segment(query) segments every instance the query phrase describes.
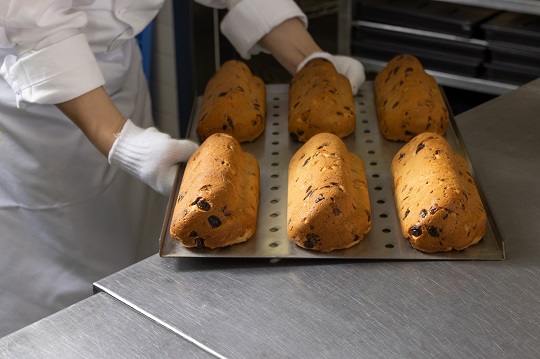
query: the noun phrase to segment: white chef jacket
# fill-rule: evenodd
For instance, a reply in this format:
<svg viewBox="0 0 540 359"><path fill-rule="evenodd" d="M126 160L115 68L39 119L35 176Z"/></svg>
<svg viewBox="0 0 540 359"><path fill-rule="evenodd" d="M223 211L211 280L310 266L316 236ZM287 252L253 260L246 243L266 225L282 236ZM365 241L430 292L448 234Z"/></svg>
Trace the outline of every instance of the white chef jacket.
<svg viewBox="0 0 540 359"><path fill-rule="evenodd" d="M95 149L78 128L53 105L67 101L103 85L123 115L142 127L152 126L151 103L141 65L141 56L133 37L143 30L161 8L163 0L0 0L0 317L0 337L42 318L91 294L93 282L135 262L138 241L158 241L166 201L138 180L109 165L107 159ZM306 18L292 0L241 0L224 18L221 29L244 58L260 50L255 43L272 28L288 18L299 17L307 25ZM198 0L205 5L224 8L230 0Z"/></svg>

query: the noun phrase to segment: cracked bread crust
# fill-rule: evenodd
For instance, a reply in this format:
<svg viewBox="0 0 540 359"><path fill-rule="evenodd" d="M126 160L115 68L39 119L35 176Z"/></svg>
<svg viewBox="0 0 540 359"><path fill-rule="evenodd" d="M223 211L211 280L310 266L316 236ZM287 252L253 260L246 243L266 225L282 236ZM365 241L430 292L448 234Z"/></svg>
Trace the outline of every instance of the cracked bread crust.
<svg viewBox="0 0 540 359"><path fill-rule="evenodd" d="M393 159L391 168L394 184L394 195L403 236L408 239L412 247L428 253L464 249L479 242L486 232L487 216L478 191L466 162L463 157L453 152L446 139L436 133L424 133L415 137L398 152Z"/></svg>
<svg viewBox="0 0 540 359"><path fill-rule="evenodd" d="M250 154L243 151L240 145L232 136L225 134L214 134L207 139L191 157L186 166L172 218L170 229L170 235L186 247L197 247L218 248L246 241L252 236L256 229L259 200L260 175L257 160Z"/></svg>
<svg viewBox="0 0 540 359"><path fill-rule="evenodd" d="M335 135L328 133L322 133L314 136L301 147L292 157L289 167L288 187L287 232L288 238L303 248L324 252L351 247L361 241L372 225L371 211L365 172L361 159L353 153L348 151L342 140Z"/></svg>
<svg viewBox="0 0 540 359"><path fill-rule="evenodd" d="M211 135L217 133L226 133L232 136L240 143L253 141L261 135L265 128L266 114L266 89L263 80L258 77L253 76L248 66L243 61L231 60L223 64L206 85L197 124L197 135L202 142Z"/></svg>
<svg viewBox="0 0 540 359"><path fill-rule="evenodd" d="M408 141L415 136L424 132L435 132L443 136L448 127L449 113L439 88L434 78L425 72L421 62L413 56L404 54L394 57L377 75L374 81L374 88L375 106L379 122L380 131L386 139L397 141Z"/></svg>
<svg viewBox="0 0 540 359"><path fill-rule="evenodd" d="M356 118L353 95L349 80L344 76L338 73L332 63L324 59L318 58L310 61L291 80L289 95L289 111L288 124L290 137L296 141L305 142L318 133L332 133L341 138L345 137L354 132L356 125Z"/></svg>

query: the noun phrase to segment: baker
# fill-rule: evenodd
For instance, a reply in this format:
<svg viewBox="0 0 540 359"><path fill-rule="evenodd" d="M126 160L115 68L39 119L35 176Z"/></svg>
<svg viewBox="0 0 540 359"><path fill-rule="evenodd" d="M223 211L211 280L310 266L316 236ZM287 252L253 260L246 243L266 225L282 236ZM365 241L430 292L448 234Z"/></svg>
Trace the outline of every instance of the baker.
<svg viewBox="0 0 540 359"><path fill-rule="evenodd" d="M137 250L142 241L155 240L159 233L162 218L147 223L160 205L159 196L170 194L177 163L186 161L199 145L191 141L174 139L153 127L149 93L141 65L141 56L134 37L149 24L161 8L163 0L73 0L0 0L0 319L1 337L91 295L93 282L135 262ZM244 59L261 51L270 52L292 75L313 57L323 57L333 62L337 69L349 78L355 92L365 79L362 65L352 58L325 53L307 33L307 18L292 0L244 0L240 1L198 0L202 4L228 10L220 29Z"/></svg>

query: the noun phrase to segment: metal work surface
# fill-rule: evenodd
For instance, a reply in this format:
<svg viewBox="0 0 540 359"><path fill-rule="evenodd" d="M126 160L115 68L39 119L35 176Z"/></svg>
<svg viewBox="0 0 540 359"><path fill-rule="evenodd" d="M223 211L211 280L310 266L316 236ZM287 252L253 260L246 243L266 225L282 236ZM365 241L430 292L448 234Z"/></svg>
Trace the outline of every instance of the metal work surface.
<svg viewBox="0 0 540 359"><path fill-rule="evenodd" d="M105 293L99 293L91 297L53 315L0 339L0 358L67 358L71 359L80 358L124 358L128 359L145 358L180 358L201 359L216 358L211 353L198 347L130 308Z"/></svg>
<svg viewBox="0 0 540 359"><path fill-rule="evenodd" d="M540 132L540 79L530 84L458 116L456 120L480 182L506 244L506 261L400 261L287 259L275 263L263 259L161 258L156 255L96 283L96 288L107 292L147 315L172 327L227 358L534 358L540 357L540 207L540 142L537 137Z"/></svg>
<svg viewBox="0 0 540 359"><path fill-rule="evenodd" d="M161 236L160 255L164 257L242 257L273 258L357 258L370 259L449 260L500 260L504 258L504 250L502 240L498 233L494 222L490 220L486 235L479 243L462 251L452 251L444 253L429 254L413 249L402 236L393 194L393 182L390 170L391 162L394 156L402 147L404 143L386 140L380 133L374 105L372 82L366 82L355 99L355 105L357 124L355 132L343 139L348 149L361 157L365 167L372 212L372 228L360 243L350 248L326 253L303 249L288 239L286 233L288 169L290 158L303 145L290 139L288 129L288 85L267 85L267 119L266 128L261 137L251 143L243 143L241 148L257 157L260 169L260 199L257 229L253 237L246 242L221 249L208 249L186 248L170 236L169 230L172 211L178 195L179 183L175 183L176 190L171 196ZM459 136L454 129L455 125L452 117L451 124L445 136L455 151L467 158L467 154ZM191 138L196 139L196 124L192 121L189 132ZM198 111L194 111L194 118L198 118ZM198 102L196 109L201 108Z"/></svg>

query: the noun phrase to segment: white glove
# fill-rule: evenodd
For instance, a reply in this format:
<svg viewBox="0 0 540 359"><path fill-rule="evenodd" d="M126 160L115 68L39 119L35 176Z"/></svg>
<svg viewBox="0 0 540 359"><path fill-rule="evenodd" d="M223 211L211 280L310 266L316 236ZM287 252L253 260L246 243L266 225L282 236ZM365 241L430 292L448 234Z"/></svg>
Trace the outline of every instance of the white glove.
<svg viewBox="0 0 540 359"><path fill-rule="evenodd" d="M311 60L317 58L323 58L332 62L338 73L342 74L348 78L351 85L353 95L357 94L359 89L365 81L365 71L363 65L357 60L349 56L333 55L326 52L315 52L303 60L297 67L297 73Z"/></svg>
<svg viewBox="0 0 540 359"><path fill-rule="evenodd" d="M176 140L152 127L145 129L138 127L128 119L114 143L109 153L108 159L110 164L118 167L135 176L157 191L166 196L171 193L179 162L186 162L199 145L189 140Z"/></svg>

